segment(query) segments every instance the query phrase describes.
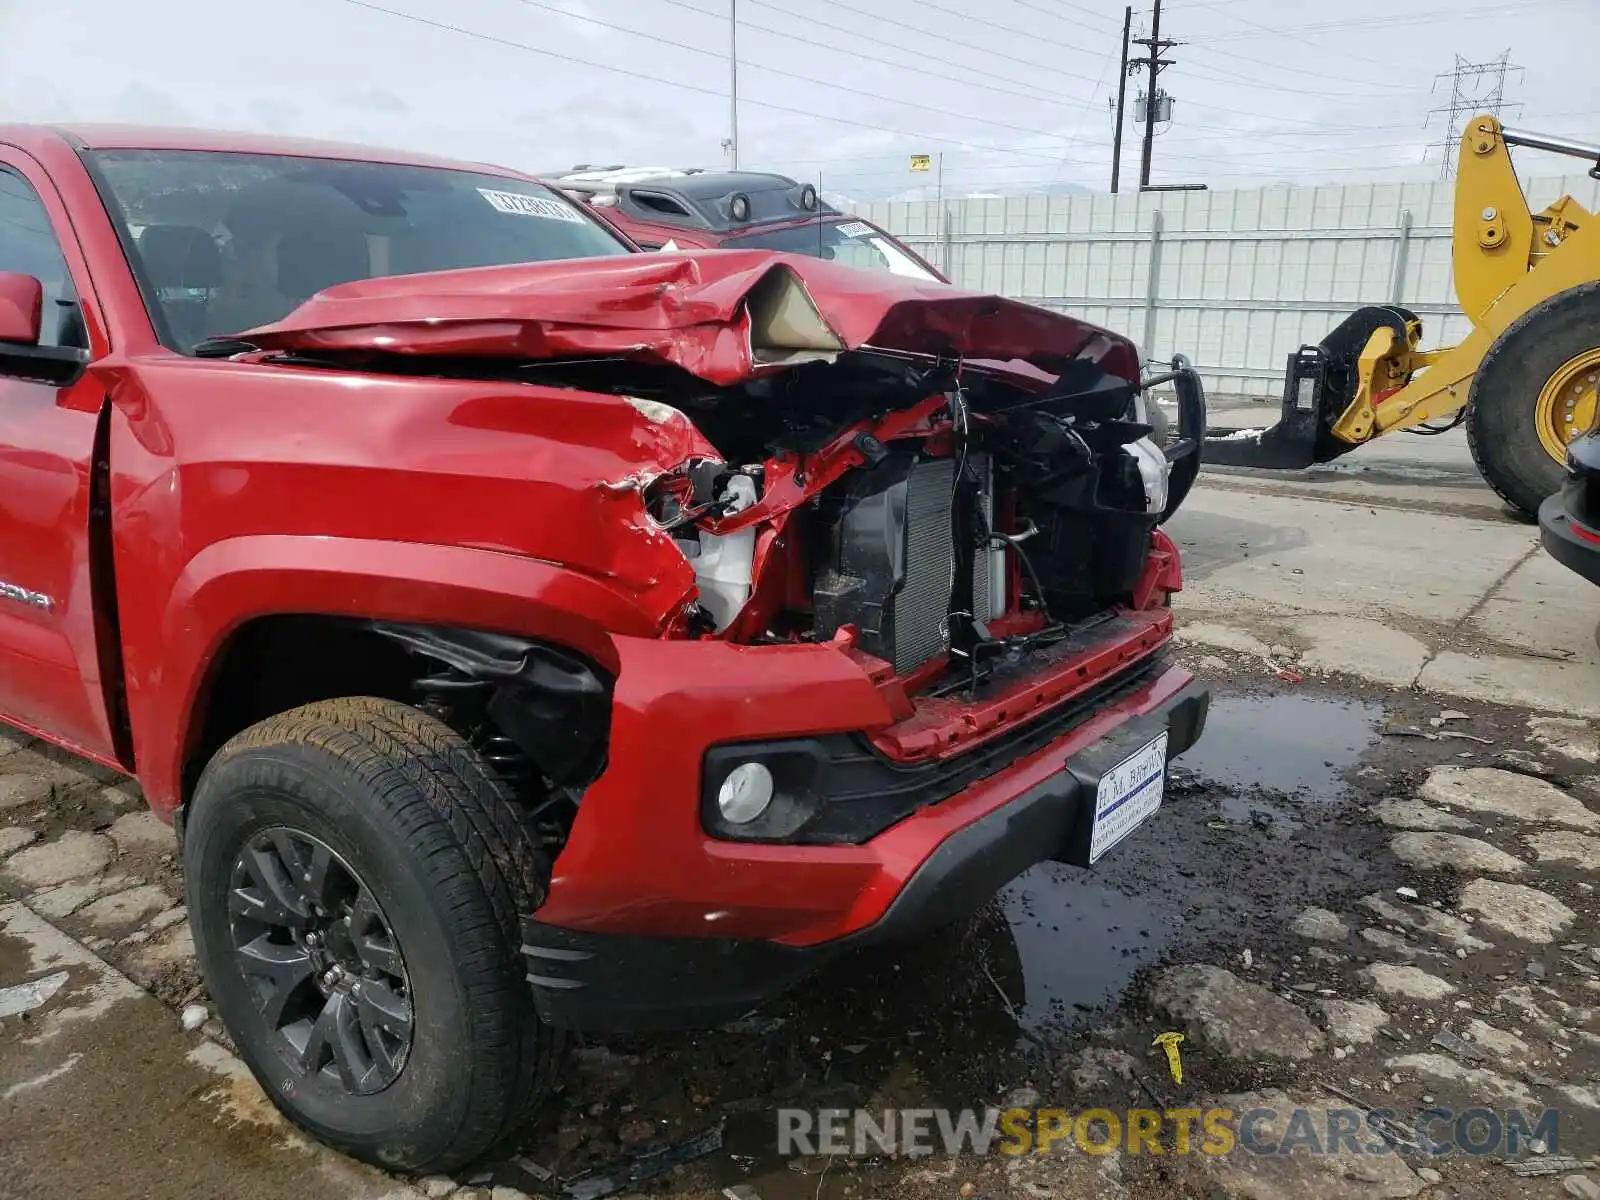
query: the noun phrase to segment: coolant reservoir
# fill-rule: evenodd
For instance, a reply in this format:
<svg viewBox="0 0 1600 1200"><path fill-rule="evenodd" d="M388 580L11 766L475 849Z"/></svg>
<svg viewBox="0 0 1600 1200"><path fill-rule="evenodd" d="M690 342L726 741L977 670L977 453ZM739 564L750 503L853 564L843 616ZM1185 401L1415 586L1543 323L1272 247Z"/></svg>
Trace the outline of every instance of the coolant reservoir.
<svg viewBox="0 0 1600 1200"><path fill-rule="evenodd" d="M752 569L756 530L752 527L721 536L700 532L697 554L692 544L680 543L687 551L698 584L701 606L712 619L714 627L719 632L731 624L749 598L752 585ZM737 475L730 480L722 499L729 502L725 512L730 515L750 507L757 502L755 483L748 475Z"/></svg>

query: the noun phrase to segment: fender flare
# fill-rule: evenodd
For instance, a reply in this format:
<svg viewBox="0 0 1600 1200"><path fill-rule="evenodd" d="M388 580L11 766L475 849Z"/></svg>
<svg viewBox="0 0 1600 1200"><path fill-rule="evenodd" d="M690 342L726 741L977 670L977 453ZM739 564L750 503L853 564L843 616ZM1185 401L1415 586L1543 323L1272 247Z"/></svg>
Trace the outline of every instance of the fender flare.
<svg viewBox="0 0 1600 1200"><path fill-rule="evenodd" d="M164 815L175 811L182 798L184 765L193 745L221 652L238 629L260 617L309 614L473 628L533 637L575 650L613 672L620 666L612 634L654 638L661 628L624 593L602 580L545 561L484 549L388 541L273 534L232 538L209 545L185 564L162 610L149 669L130 681L129 698L142 784L153 808Z"/></svg>

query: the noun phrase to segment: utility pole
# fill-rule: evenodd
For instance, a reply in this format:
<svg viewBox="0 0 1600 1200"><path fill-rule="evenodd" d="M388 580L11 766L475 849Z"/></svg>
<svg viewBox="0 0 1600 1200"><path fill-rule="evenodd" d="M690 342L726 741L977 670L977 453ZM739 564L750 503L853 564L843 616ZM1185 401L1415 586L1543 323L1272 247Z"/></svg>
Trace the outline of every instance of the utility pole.
<svg viewBox="0 0 1600 1200"><path fill-rule="evenodd" d="M730 117L728 145L733 171L739 168L738 104L738 62L737 39L737 0L729 0L730 10Z"/></svg>
<svg viewBox="0 0 1600 1200"><path fill-rule="evenodd" d="M1157 85L1160 71L1174 64L1173 60L1162 58L1163 52L1180 44L1176 41L1160 39L1161 0L1154 0L1151 34L1148 38L1133 39L1134 43L1146 47L1149 54L1136 66L1147 71L1147 89L1145 107L1145 124L1140 183L1141 189L1149 187L1155 125L1166 98Z"/></svg>
<svg viewBox="0 0 1600 1200"><path fill-rule="evenodd" d="M1506 109L1521 108L1521 104L1505 102L1504 93L1507 72L1520 72L1523 68L1509 63L1509 50L1490 62L1471 63L1458 54L1455 58L1455 70L1435 76L1434 87L1435 91L1440 81L1447 78L1451 80L1451 98L1448 105L1430 110L1428 121L1436 114L1446 115L1446 127L1443 140L1428 147L1441 149L1441 177L1449 178L1454 172L1463 119L1485 111L1498 118Z"/></svg>
<svg viewBox="0 0 1600 1200"><path fill-rule="evenodd" d="M1125 10L1118 92L1116 104L1116 118L1110 190L1113 195L1119 191L1120 168L1125 112L1126 88L1129 71L1128 61L1131 29L1132 7L1128 6Z"/></svg>

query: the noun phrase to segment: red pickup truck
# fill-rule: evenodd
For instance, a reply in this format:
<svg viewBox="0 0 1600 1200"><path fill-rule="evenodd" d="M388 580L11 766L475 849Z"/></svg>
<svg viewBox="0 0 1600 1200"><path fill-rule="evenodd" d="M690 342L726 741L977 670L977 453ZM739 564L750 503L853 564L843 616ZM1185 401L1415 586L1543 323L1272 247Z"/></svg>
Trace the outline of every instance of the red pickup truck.
<svg viewBox="0 0 1600 1200"><path fill-rule="evenodd" d="M1071 317L945 286L758 250L643 255L561 194L515 172L383 151L191 131L0 126L0 715L17 727L137 777L153 809L179 829L195 949L219 1014L268 1094L298 1124L354 1156L407 1171L443 1170L483 1154L549 1087L564 1029L642 1029L723 1021L782 991L829 955L962 917L1032 863L1093 863L1160 808L1166 762L1200 736L1208 694L1167 656L1179 554L1158 526L1192 482L1205 413L1193 371L1175 366L1185 438L1154 448L1133 344Z"/></svg>

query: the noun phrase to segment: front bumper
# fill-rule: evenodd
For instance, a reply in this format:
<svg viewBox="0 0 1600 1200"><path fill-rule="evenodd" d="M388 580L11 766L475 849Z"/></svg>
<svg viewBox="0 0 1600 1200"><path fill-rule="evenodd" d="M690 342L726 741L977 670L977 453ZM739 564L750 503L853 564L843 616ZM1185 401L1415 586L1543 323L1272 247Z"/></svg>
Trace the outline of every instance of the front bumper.
<svg viewBox="0 0 1600 1200"><path fill-rule="evenodd" d="M1569 449L1566 483L1562 491L1548 498L1539 508L1539 522L1543 546L1556 560L1593 583L1600 584L1600 435L1589 435L1574 442Z"/></svg>
<svg viewBox="0 0 1600 1200"><path fill-rule="evenodd" d="M1591 582L1600 585L1600 531L1586 526L1573 517L1566 493L1557 493L1546 500L1540 507L1539 516L1542 543L1546 551L1559 562Z"/></svg>
<svg viewBox="0 0 1600 1200"><path fill-rule="evenodd" d="M758 875L771 867L772 905L792 914L794 899L786 890L809 877L819 903L843 906L829 915L835 936L712 937L667 931L660 935L554 924L546 908L523 924L524 948L535 1003L542 1018L556 1026L579 1030L616 1031L716 1025L791 987L828 959L847 949L898 938L966 918L1021 872L1042 861L1083 861L1092 806L1101 774L1166 730L1169 759L1192 746L1203 730L1209 699L1208 689L1179 668L1169 667L1142 678L1038 750L944 801L921 810L866 844L845 846L737 846L728 851L742 856L741 870Z"/></svg>

